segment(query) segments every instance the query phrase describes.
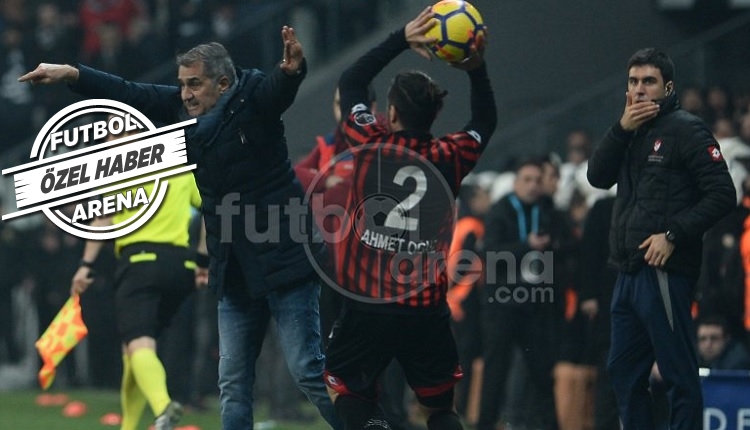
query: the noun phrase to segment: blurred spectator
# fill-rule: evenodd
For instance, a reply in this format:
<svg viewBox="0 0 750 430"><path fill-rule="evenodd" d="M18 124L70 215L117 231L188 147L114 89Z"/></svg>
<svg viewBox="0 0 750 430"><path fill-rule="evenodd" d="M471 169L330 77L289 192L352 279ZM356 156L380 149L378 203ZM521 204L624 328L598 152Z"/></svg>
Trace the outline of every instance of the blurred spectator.
<svg viewBox="0 0 750 430"><path fill-rule="evenodd" d="M734 100L734 105L735 109L734 116L735 121L740 122L740 118L744 115L750 112L750 91L745 91L736 93Z"/></svg>
<svg viewBox="0 0 750 430"><path fill-rule="evenodd" d="M592 142L590 134L586 131L581 129L574 129L566 136L566 160L560 167L560 177L558 190L554 198L556 209L566 210L569 208L573 194L577 191L583 195L586 199L590 206L597 198L606 193L606 191L598 190L594 189L588 182L586 178L586 174L588 167L588 159L591 153L592 147Z"/></svg>
<svg viewBox="0 0 750 430"><path fill-rule="evenodd" d="M494 430L499 413L498 406L507 402L503 392L512 363L513 344L521 348L528 368L530 395L526 397L527 405L526 424L536 428L555 428L552 370L555 348L555 289L551 279L545 279L545 274L558 273L551 267L546 267L550 262L536 261L533 269L526 267L528 256L548 251L556 253L561 240L554 228L558 224L551 200L542 194L542 164L540 160L526 159L517 164L513 193L505 196L492 206L487 217L484 243L487 261L487 275L482 296L482 340L484 364L480 412L477 430ZM544 270L540 270L540 265L545 265ZM488 260L493 254L493 261Z"/></svg>
<svg viewBox="0 0 750 430"><path fill-rule="evenodd" d="M558 225L552 229L559 232L560 242L559 252L555 254L555 288L563 291L555 318L558 323L556 361L553 369L555 408L559 430L576 430L593 428L594 391L595 368L588 364L593 360L587 355L590 342L590 321L581 313L577 311L579 285L574 275L579 268L580 252L580 242L583 231L583 223L588 211L586 200L576 187L567 211L556 209L557 214L556 218ZM559 171L554 158L546 156L543 160L542 192L548 199L554 199L559 191L558 187ZM576 159L580 154L569 154L569 159Z"/></svg>
<svg viewBox="0 0 750 430"><path fill-rule="evenodd" d="M491 206L488 188L477 182L477 176L468 176L460 190L458 204L458 217L450 250L447 269L450 285L447 297L452 319L451 323L459 355L459 361L465 377L456 384L456 405L458 413L469 420L469 405L477 402L481 381L481 373L476 375L474 370L482 356L481 343L481 301L478 287L481 283L482 263L479 257L484 238L484 220ZM471 411L471 425L476 421L476 411ZM460 271L457 264L465 265L468 261L470 268L463 267ZM458 258L463 255L470 256L474 259Z"/></svg>
<svg viewBox="0 0 750 430"><path fill-rule="evenodd" d="M193 46L206 41L211 33L210 24L210 19L211 15L208 1L200 0L177 0L173 1L169 1L169 35L168 39L173 46L168 47L170 51L183 52Z"/></svg>
<svg viewBox="0 0 750 430"><path fill-rule="evenodd" d="M125 36L123 47L124 56L127 58L138 58L138 61L129 61L123 62L120 66L123 73L122 76L127 79L135 79L142 74L147 72L160 63L164 58L168 58L171 54L165 48L165 44L158 39L158 35L153 28L152 21L143 16L135 18L131 21L130 30Z"/></svg>
<svg viewBox="0 0 750 430"><path fill-rule="evenodd" d="M218 40L224 43L230 39L233 34L235 25L235 7L230 3L221 3L216 6L211 15L211 28L214 35Z"/></svg>
<svg viewBox="0 0 750 430"><path fill-rule="evenodd" d="M733 370L750 369L750 354L745 344L739 341L735 340L729 331L726 319L719 315L711 315L700 319L697 326L697 347L699 362L700 366L715 370Z"/></svg>
<svg viewBox="0 0 750 430"><path fill-rule="evenodd" d="M738 204L743 197L742 188L742 184L748 173L746 161L750 160L750 145L745 144L737 134L736 127L733 121L728 118L720 118L715 121L713 125L713 134L720 146L736 191Z"/></svg>
<svg viewBox="0 0 750 430"><path fill-rule="evenodd" d="M716 140L737 136L736 127L734 123L731 118L719 118L713 123L712 128L712 132Z"/></svg>
<svg viewBox="0 0 750 430"><path fill-rule="evenodd" d="M21 281L23 276L22 265L22 257L18 251L21 239L14 229L8 227L4 221L0 225L0 272L4 275L0 276L0 363L17 363L21 357L21 352L14 334L14 311L12 307L12 291ZM4 214L2 200L0 200L0 214Z"/></svg>
<svg viewBox="0 0 750 430"><path fill-rule="evenodd" d="M158 44L153 44L148 21L137 18L132 21L131 30L126 38L117 24L112 22L104 22L98 26L100 45L99 51L93 55L87 65L122 77L126 79L134 79L157 64L159 49ZM138 58L138 61L133 61L133 58Z"/></svg>
<svg viewBox="0 0 750 430"><path fill-rule="evenodd" d="M37 303L40 328L39 336L47 328L69 297L69 284L61 280L72 277L83 249L83 245L80 239L62 231L47 218L41 228L33 233L27 256L32 257L28 263L34 282L34 295ZM80 386L88 382L88 370L86 366L82 366L80 353L85 353L84 348L76 348L73 354L68 355L59 366L56 383L71 386Z"/></svg>
<svg viewBox="0 0 750 430"><path fill-rule="evenodd" d="M117 75L132 79L132 75L126 77L124 71L127 63L134 63L133 59L126 57L123 45L123 34L116 22L101 22L97 27L96 31L99 42L99 47L98 51L92 54L87 65Z"/></svg>
<svg viewBox="0 0 750 430"><path fill-rule="evenodd" d="M39 367L39 357L34 344L39 335L39 325L34 303L31 297L31 284L26 277L22 283L12 290L11 296L14 322L13 336L17 342L20 359L15 363L0 364L0 391L19 389L32 389L37 381L37 374Z"/></svg>
<svg viewBox="0 0 750 430"><path fill-rule="evenodd" d="M578 166L587 161L591 154L592 146L590 134L586 131L581 129L574 130L569 133L567 139L567 157L566 162L574 166Z"/></svg>
<svg viewBox="0 0 750 430"><path fill-rule="evenodd" d="M744 144L750 147L750 111L741 116L739 122L739 137Z"/></svg>
<svg viewBox="0 0 750 430"><path fill-rule="evenodd" d="M571 225L573 235L576 239L580 239L583 234L584 225L590 208L589 204L585 196L580 191L576 190L573 195L566 215Z"/></svg>
<svg viewBox="0 0 750 430"><path fill-rule="evenodd" d="M553 199L559 192L560 170L560 162L558 154L554 154L543 159L543 169L541 185L543 194Z"/></svg>
<svg viewBox="0 0 750 430"><path fill-rule="evenodd" d="M0 2L0 32L5 30L5 28L10 27L22 28L25 26L27 19L27 8L25 0L4 0Z"/></svg>
<svg viewBox="0 0 750 430"><path fill-rule="evenodd" d="M47 1L39 3L36 10L32 44L32 65L42 61L58 63L68 63L73 62L78 54L78 48L80 44L80 36L76 27L75 18L64 14L55 2Z"/></svg>
<svg viewBox="0 0 750 430"><path fill-rule="evenodd" d="M24 139L31 136L33 130L29 122L33 108L33 98L30 85L20 85L17 80L22 75L30 68L27 48L24 44L24 36L20 28L15 26L6 26L1 35L0 56L0 119L0 134L3 138L3 142L0 146L0 152L19 143Z"/></svg>
<svg viewBox="0 0 750 430"><path fill-rule="evenodd" d="M682 109L705 120L707 116L707 114L703 91L699 86L687 86L680 91L680 102Z"/></svg>
<svg viewBox="0 0 750 430"><path fill-rule="evenodd" d="M37 6L36 13L36 19L32 35L30 57L28 64L31 68L44 61L62 64L68 64L75 63L78 53L81 35L73 14L64 12L56 2L44 1ZM48 118L74 102L76 98L66 88L54 86L32 86L36 106L41 109L42 118Z"/></svg>
<svg viewBox="0 0 750 430"><path fill-rule="evenodd" d="M581 130L572 130L566 138L566 147L567 151L565 161L560 167L560 180L558 191L555 196L555 206L560 209L567 209L570 204L570 200L576 189L580 190L581 183L578 179L579 175L577 171L582 170L586 172L588 159L591 154L591 137L588 132Z"/></svg>
<svg viewBox="0 0 750 430"><path fill-rule="evenodd" d="M513 191L513 184L515 180L515 175L514 166L517 161L515 158L511 158L499 171L494 177L492 185L490 189L490 198L492 203L495 203L505 196Z"/></svg>
<svg viewBox="0 0 750 430"><path fill-rule="evenodd" d="M590 337L589 354L597 368L595 393L594 418L594 429L599 430L620 430L620 425L616 400L606 368L610 345L610 308L617 272L606 264L609 257L609 236L612 212L615 200L613 195L596 201L588 213L582 238L580 266L578 271L579 295L579 310L590 320Z"/></svg>
<svg viewBox="0 0 750 430"><path fill-rule="evenodd" d="M100 26L107 23L111 23L117 26L122 34L129 35L131 23L137 18L148 19L147 11L144 4L139 0L82 0L79 14L84 33L83 44L83 56L84 60L88 60L94 57L101 50Z"/></svg>
<svg viewBox="0 0 750 430"><path fill-rule="evenodd" d="M729 90L726 86L719 84L714 84L708 88L706 95L707 113L706 120L707 124L713 124L717 119L727 118L731 119L733 115L733 102L730 96Z"/></svg>
<svg viewBox="0 0 750 430"><path fill-rule="evenodd" d="M747 268L743 266L743 257L750 252L750 248L744 249L742 245L745 235L750 234L750 230L746 224L750 210L750 178L746 178L743 187L745 195L741 204L705 233L704 238L702 264L697 286L697 299L700 316L715 314L720 314L727 318L732 333L738 336L743 332L742 321L744 310L744 288Z"/></svg>

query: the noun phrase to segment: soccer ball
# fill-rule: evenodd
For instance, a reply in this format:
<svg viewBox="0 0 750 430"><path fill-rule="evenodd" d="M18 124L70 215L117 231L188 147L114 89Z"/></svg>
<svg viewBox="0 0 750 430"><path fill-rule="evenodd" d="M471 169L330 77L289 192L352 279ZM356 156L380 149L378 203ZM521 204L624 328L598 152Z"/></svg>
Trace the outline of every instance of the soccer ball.
<svg viewBox="0 0 750 430"><path fill-rule="evenodd" d="M477 37L484 37L485 26L478 10L468 2L459 0L443 0L433 5L432 10L435 14L434 18L439 22L426 33L426 37L435 37L437 41L427 46L435 56L447 62L460 62L470 55L470 47L475 41Z"/></svg>

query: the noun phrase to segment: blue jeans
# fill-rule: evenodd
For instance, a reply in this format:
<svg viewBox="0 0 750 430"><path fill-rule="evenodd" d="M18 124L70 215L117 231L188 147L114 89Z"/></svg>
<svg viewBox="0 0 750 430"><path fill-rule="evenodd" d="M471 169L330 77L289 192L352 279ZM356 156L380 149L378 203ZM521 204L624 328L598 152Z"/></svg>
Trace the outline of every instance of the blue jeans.
<svg viewBox="0 0 750 430"><path fill-rule="evenodd" d="M245 294L234 291L225 291L218 304L218 317L220 344L219 379L222 426L224 430L245 430L253 428L253 387L255 379L255 364L260 353L269 320L272 315L277 325L278 337L290 372L298 387L319 410L322 417L335 429L342 429L326 390L323 378L324 358L320 348L320 319L318 306L320 286L317 282L309 282L292 288L275 290L264 297L254 299Z"/></svg>

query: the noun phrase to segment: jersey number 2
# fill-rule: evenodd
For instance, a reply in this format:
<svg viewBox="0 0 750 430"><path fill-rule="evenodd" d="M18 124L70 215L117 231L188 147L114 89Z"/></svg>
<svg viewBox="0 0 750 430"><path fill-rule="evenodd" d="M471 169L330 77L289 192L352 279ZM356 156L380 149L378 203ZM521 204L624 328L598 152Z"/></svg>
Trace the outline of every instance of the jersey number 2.
<svg viewBox="0 0 750 430"><path fill-rule="evenodd" d="M404 214L416 206L424 196L427 190L427 179L425 173L417 167L413 166L404 166L397 171L393 181L397 185L403 186L406 179L411 178L415 179L416 185L415 190L408 196L394 207L388 214L383 225L387 227L403 230L416 231L418 227L419 219L414 217L407 217Z"/></svg>

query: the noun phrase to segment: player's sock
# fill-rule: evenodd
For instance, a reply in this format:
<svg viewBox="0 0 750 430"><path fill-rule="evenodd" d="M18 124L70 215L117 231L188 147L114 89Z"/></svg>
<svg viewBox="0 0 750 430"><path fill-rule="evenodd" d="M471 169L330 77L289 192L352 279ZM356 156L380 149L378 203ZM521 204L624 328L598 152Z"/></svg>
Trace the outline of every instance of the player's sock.
<svg viewBox="0 0 750 430"><path fill-rule="evenodd" d="M464 430L457 413L451 410L441 410L432 414L427 421L427 426L428 430Z"/></svg>
<svg viewBox="0 0 750 430"><path fill-rule="evenodd" d="M358 398L350 395L339 395L336 399L334 406L339 417L344 423L345 430L359 430L366 428L375 430L381 428L389 429L385 420L375 420L374 417L383 414L378 414L379 410L377 403ZM365 427L369 425L372 427Z"/></svg>
<svg viewBox="0 0 750 430"><path fill-rule="evenodd" d="M166 373L164 368L155 351L148 348L142 348L135 351L131 357L131 364L136 381L142 392L146 398L155 416L158 416L162 414L171 400L168 393L166 381Z"/></svg>
<svg viewBox="0 0 750 430"><path fill-rule="evenodd" d="M136 430L140 421L142 414L146 404L146 399L137 384L134 377L130 360L126 353L123 356L123 370L120 394L122 417L120 430Z"/></svg>

